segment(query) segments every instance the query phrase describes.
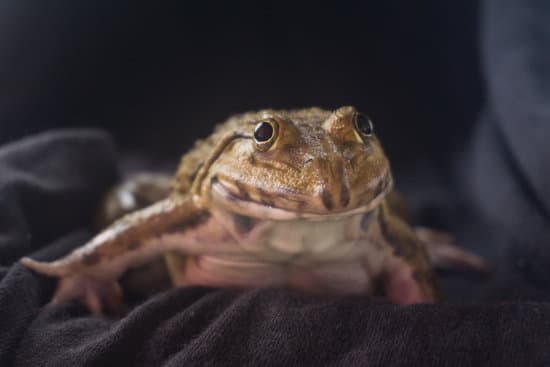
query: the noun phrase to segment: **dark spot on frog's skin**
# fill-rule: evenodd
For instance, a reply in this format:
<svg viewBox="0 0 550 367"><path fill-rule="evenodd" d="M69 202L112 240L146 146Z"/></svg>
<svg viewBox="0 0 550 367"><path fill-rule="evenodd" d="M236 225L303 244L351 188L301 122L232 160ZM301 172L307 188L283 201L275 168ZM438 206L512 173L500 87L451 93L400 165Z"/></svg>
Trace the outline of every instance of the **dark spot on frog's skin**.
<svg viewBox="0 0 550 367"><path fill-rule="evenodd" d="M375 198L377 197L384 192L388 184L386 179L383 179L378 182L373 191L373 198Z"/></svg>
<svg viewBox="0 0 550 367"><path fill-rule="evenodd" d="M344 208L349 204L350 199L350 195L349 188L347 183L343 183L341 187L340 199L340 203L343 209Z"/></svg>
<svg viewBox="0 0 550 367"><path fill-rule="evenodd" d="M233 217L234 224L236 228L239 233L246 233L250 231L254 226L256 221L252 218L250 217L237 214L236 213Z"/></svg>
<svg viewBox="0 0 550 367"><path fill-rule="evenodd" d="M219 182L219 177L218 179L217 175L215 175L211 177L210 182L210 186L211 186Z"/></svg>
<svg viewBox="0 0 550 367"><path fill-rule="evenodd" d="M203 166L204 163L200 163L190 176L190 181L194 181L198 173Z"/></svg>
<svg viewBox="0 0 550 367"><path fill-rule="evenodd" d="M374 210L364 214L361 220L360 227L362 231L367 231L374 217Z"/></svg>
<svg viewBox="0 0 550 367"><path fill-rule="evenodd" d="M278 195L277 197L280 202L286 201L292 204L292 206L297 213L301 213L303 211L307 204L308 203L300 198L297 198L290 196L294 194L294 192L289 190L282 191L288 193L288 195L282 194L284 195Z"/></svg>
<svg viewBox="0 0 550 367"><path fill-rule="evenodd" d="M349 184L347 180L347 179L342 179L341 183L340 194L340 204L342 208L344 208L348 205L350 200ZM344 170L344 165L342 161L342 164L339 164L335 166L336 171L334 175L334 177L339 177L344 178L345 175Z"/></svg>
<svg viewBox="0 0 550 367"><path fill-rule="evenodd" d="M323 204L327 210L332 210L333 206L333 200L332 195L330 191L326 189L323 189L321 197Z"/></svg>
<svg viewBox="0 0 550 367"><path fill-rule="evenodd" d="M206 211L202 211L192 215L185 219L179 222L174 224L165 230L166 233L182 232L194 228L204 223L210 218L210 214Z"/></svg>
<svg viewBox="0 0 550 367"><path fill-rule="evenodd" d="M270 196L267 192L262 189L258 188L256 188L258 194L260 199L260 202L265 206L273 207L273 202Z"/></svg>
<svg viewBox="0 0 550 367"><path fill-rule="evenodd" d="M269 207L273 207L273 201L272 203L271 199L264 197L262 197L261 200L260 200L263 205Z"/></svg>
<svg viewBox="0 0 550 367"><path fill-rule="evenodd" d="M101 257L99 253L95 252L91 252L91 253L85 255L82 261L84 265L89 266L95 265L96 264L100 261Z"/></svg>
<svg viewBox="0 0 550 367"><path fill-rule="evenodd" d="M235 183L239 191L239 197L243 200L249 200L250 198L249 192L248 191L243 185L243 184L237 181Z"/></svg>
<svg viewBox="0 0 550 367"><path fill-rule="evenodd" d="M403 236L400 236L399 233L393 233L389 228L389 224L390 218L386 208L383 208L378 215L380 228L383 236L393 249L393 253L395 256L408 258L412 256L416 245L411 241Z"/></svg>

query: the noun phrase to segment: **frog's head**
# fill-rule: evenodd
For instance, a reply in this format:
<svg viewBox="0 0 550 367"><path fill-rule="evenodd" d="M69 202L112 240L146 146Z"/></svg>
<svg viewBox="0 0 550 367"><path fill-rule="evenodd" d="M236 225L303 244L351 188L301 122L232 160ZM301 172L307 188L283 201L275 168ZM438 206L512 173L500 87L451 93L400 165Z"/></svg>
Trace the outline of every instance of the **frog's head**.
<svg viewBox="0 0 550 367"><path fill-rule="evenodd" d="M266 110L234 117L233 131L221 138L212 154L205 162L196 176L192 189L195 199L204 205L221 207L232 212L254 217L277 219L285 219L365 212L375 207L392 187L392 178L389 163L378 140L374 134L372 122L369 118L352 107L343 107L333 112L316 108L288 111Z"/></svg>

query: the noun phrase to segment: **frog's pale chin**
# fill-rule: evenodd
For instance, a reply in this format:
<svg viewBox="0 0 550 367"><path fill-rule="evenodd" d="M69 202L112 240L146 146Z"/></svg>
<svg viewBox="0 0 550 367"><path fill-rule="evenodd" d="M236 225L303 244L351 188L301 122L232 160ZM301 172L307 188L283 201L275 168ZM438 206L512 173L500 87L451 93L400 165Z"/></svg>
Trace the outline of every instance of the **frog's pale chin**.
<svg viewBox="0 0 550 367"><path fill-rule="evenodd" d="M229 189L220 181L212 182L210 190L211 196L211 200L228 211L251 217L264 219L277 220L290 220L298 218L310 220L323 220L365 213L371 211L379 205L389 190L384 191L366 204L355 208L343 211L336 211L325 213L316 213L292 210L273 206L243 198Z"/></svg>

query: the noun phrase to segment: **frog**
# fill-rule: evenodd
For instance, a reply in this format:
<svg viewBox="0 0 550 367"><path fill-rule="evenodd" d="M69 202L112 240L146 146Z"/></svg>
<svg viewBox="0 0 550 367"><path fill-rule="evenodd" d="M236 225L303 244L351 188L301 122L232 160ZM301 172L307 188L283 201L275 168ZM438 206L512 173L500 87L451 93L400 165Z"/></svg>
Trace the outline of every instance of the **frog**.
<svg viewBox="0 0 550 367"><path fill-rule="evenodd" d="M241 289L283 287L315 294L381 296L398 305L436 302L442 299L434 269L438 263L465 265L482 270L487 266L480 257L461 248L446 234L424 228L415 228L400 212L389 160L375 132L372 119L352 106L343 106L333 111L315 107L285 110L266 109L238 114L229 118L182 157L173 179L151 175L128 181L112 191L102 214L103 222L112 222L89 241L61 258L51 261L39 261L25 256L20 263L40 275L57 278L57 286L50 303L57 304L77 300L94 314L117 309L124 303L120 280L128 271L161 259L165 264L172 287L200 286Z"/></svg>

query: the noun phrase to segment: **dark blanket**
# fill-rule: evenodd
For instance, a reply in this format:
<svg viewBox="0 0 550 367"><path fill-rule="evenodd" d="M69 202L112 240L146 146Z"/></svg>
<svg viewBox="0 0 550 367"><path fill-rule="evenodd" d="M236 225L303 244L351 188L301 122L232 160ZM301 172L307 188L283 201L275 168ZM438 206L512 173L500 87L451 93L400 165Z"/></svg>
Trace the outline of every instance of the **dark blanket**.
<svg viewBox="0 0 550 367"><path fill-rule="evenodd" d="M84 243L92 235L88 228L100 195L119 177L118 158L110 135L97 130L66 130L47 133L0 146L0 366L161 365L355 365L450 366L477 365L500 366L550 366L550 192L548 169L550 160L550 60L550 5L543 1L490 0L483 5L481 26L483 73L487 97L482 116L470 131L450 128L449 134L457 143L455 152L448 152L452 182L443 191L434 189L427 175L405 188L414 202L426 201L437 207L437 218L456 234L461 242L485 256L495 267L494 277L488 280L442 273L442 284L449 303L397 307L382 300L360 297L316 298L281 289L252 290L244 292L199 288L175 289L146 300L138 300L126 317L92 317L77 303L43 308L51 296L56 282L32 273L15 262L27 253L41 259L54 259ZM0 139L13 138L27 129L10 123L18 113L8 116L3 109ZM13 84L12 93L23 92ZM53 126L44 120L42 128ZM31 84L40 79L28 77Z"/></svg>

